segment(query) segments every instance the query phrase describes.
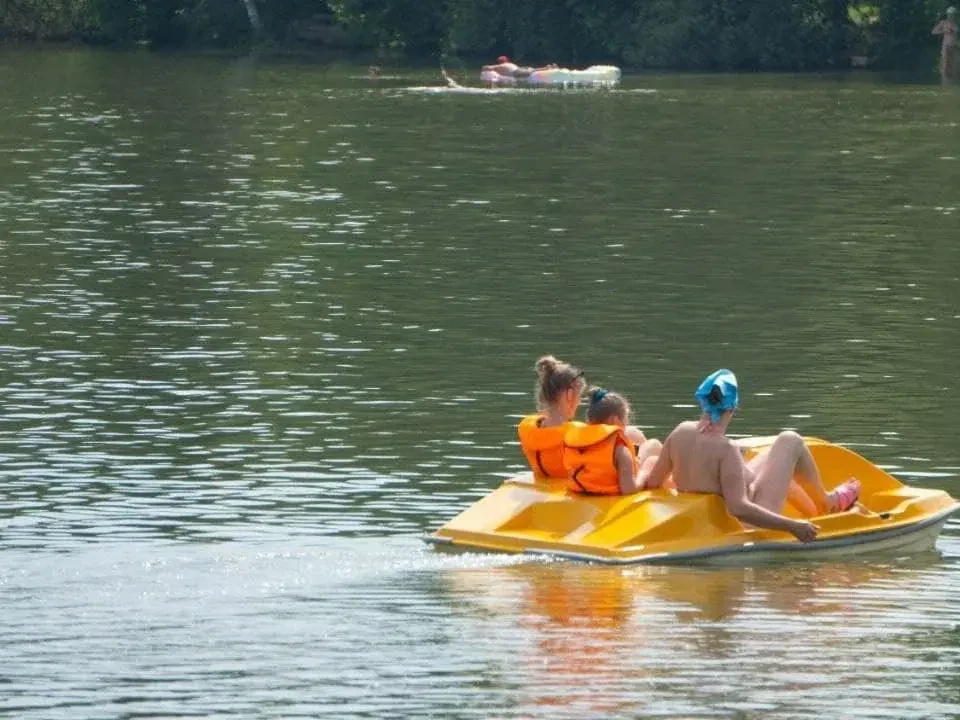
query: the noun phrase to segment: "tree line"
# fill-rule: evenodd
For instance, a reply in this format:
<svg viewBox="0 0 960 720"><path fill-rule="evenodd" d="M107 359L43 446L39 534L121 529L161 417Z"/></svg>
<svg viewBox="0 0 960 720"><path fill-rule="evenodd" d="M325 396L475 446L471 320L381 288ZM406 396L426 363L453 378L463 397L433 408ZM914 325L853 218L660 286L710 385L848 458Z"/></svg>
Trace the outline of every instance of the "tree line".
<svg viewBox="0 0 960 720"><path fill-rule="evenodd" d="M529 63L554 62L567 65L606 62L632 67L720 70L810 70L849 67L852 56L868 59L878 67L907 70L932 64L936 49L929 30L944 9L941 0L878 0L866 3L837 0L0 0L0 35L9 39L64 40L115 46L143 43L155 47L241 47L253 44L295 46L334 36L344 48L374 51L380 58L444 61L508 55ZM333 35L313 32L318 26L337 31Z"/></svg>

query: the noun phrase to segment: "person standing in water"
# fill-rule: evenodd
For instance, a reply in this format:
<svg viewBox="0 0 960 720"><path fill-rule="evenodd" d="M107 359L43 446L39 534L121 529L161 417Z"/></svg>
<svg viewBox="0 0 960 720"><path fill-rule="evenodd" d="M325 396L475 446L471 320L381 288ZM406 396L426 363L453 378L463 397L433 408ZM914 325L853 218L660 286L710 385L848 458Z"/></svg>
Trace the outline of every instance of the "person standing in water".
<svg viewBox="0 0 960 720"><path fill-rule="evenodd" d="M957 42L958 26L956 20L956 7L947 8L945 16L933 29L932 34L942 36L940 66L941 80L945 84L953 80L955 72L955 61L957 49Z"/></svg>
<svg viewBox="0 0 960 720"><path fill-rule="evenodd" d="M645 489L659 488L671 474L678 491L716 494L722 497L729 512L740 520L756 527L790 532L803 542L813 541L819 528L809 521L792 519L781 514L794 474L798 475L802 485L822 514L848 510L856 503L860 492L860 482L851 478L829 493L825 492L814 460L800 435L791 431L781 432L768 449L745 463L739 447L726 436L726 430L739 406L738 380L730 370L721 369L708 376L697 389L695 396L702 410L701 420L681 422L668 437L655 465L640 481Z"/></svg>

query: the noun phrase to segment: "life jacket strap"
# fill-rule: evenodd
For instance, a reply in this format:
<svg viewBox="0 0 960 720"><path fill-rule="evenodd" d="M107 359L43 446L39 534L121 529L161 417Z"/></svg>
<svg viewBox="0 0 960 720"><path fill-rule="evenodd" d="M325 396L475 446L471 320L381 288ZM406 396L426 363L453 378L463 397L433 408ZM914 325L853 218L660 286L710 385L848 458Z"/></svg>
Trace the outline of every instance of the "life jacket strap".
<svg viewBox="0 0 960 720"><path fill-rule="evenodd" d="M548 478L549 474L542 462L541 451L537 450L535 455L535 459L538 467L541 473L544 478Z"/></svg>
<svg viewBox="0 0 960 720"><path fill-rule="evenodd" d="M573 481L580 489L584 494L593 494L579 481L578 476L586 467L585 465L580 465L572 474L570 477Z"/></svg>

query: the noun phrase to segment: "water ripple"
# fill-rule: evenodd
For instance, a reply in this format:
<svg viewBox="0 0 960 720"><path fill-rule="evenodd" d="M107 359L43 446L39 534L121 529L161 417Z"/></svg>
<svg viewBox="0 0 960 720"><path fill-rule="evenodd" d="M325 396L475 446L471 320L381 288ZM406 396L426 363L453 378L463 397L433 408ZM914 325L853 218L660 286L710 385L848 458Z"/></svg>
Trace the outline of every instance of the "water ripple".
<svg viewBox="0 0 960 720"><path fill-rule="evenodd" d="M958 523L948 525L937 556L859 564L705 572L596 568L482 556L436 556L414 540L522 467L514 426L531 405L532 361L546 350L577 359L597 381L632 395L637 422L657 437L690 412L689 395L701 373L720 364L738 368L748 401L736 422L738 435L791 427L846 442L913 484L958 489L952 352L956 347L956 184L947 177L951 121L935 91L757 79L644 78L654 89L616 93L519 93L455 96L370 88L318 68L196 58L10 51L9 112L0 131L0 278L0 356L6 375L0 402L0 579L5 615L0 713L28 719L91 716L581 717L586 716L808 717L829 707L845 717L955 717Z"/></svg>

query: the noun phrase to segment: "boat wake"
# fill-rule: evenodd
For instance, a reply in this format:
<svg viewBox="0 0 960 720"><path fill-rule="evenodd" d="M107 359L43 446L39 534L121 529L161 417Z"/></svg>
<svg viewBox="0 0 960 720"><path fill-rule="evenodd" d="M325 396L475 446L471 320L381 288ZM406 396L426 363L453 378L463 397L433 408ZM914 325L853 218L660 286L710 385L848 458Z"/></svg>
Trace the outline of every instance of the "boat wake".
<svg viewBox="0 0 960 720"><path fill-rule="evenodd" d="M487 95L510 94L528 93L532 90L520 88L494 88L472 87L467 86L459 87L429 86L415 86L404 88L409 92L417 92L431 94L453 94L476 95Z"/></svg>

